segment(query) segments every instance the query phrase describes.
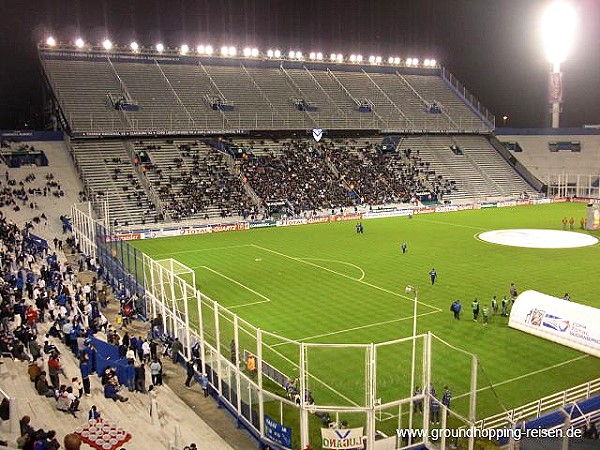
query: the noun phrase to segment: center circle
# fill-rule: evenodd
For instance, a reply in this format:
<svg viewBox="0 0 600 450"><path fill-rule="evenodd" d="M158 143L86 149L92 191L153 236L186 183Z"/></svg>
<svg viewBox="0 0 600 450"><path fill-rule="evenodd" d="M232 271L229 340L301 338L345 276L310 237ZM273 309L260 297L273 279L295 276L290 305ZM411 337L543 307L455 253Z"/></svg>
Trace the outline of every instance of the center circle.
<svg viewBox="0 0 600 450"><path fill-rule="evenodd" d="M484 241L496 244L516 247L557 249L558 248L576 248L594 245L598 242L597 238L587 234L577 232L556 230L534 229L506 229L504 230L496 230L480 233L477 237Z"/></svg>

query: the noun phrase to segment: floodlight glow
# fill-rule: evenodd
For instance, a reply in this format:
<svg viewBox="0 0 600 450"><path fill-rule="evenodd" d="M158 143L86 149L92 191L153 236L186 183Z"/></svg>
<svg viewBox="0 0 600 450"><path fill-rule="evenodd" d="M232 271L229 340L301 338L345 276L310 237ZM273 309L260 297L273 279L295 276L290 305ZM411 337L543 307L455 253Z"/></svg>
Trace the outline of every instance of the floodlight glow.
<svg viewBox="0 0 600 450"><path fill-rule="evenodd" d="M251 56L253 57L257 57L259 54L259 50L256 48L252 48L251 52Z"/></svg>
<svg viewBox="0 0 600 450"><path fill-rule="evenodd" d="M565 61L574 42L577 22L577 16L574 7L569 3L559 0L548 6L543 15L542 20L542 33L546 55L549 62L553 64L559 64Z"/></svg>
<svg viewBox="0 0 600 450"><path fill-rule="evenodd" d="M82 38L77 38L75 41L75 46L80 49L81 48L83 48L85 44Z"/></svg>
<svg viewBox="0 0 600 450"><path fill-rule="evenodd" d="M196 48L197 53L199 54L203 54L205 51L205 46L203 45L198 45Z"/></svg>
<svg viewBox="0 0 600 450"><path fill-rule="evenodd" d="M204 50L207 55L212 55L213 53L213 47L211 45L207 45Z"/></svg>
<svg viewBox="0 0 600 450"><path fill-rule="evenodd" d="M413 60L412 58L408 58L406 61L406 65L410 66L411 64L412 66Z"/></svg>
<svg viewBox="0 0 600 450"><path fill-rule="evenodd" d="M102 44L104 49L106 50L110 50L112 47L112 43L109 39L105 39Z"/></svg>
<svg viewBox="0 0 600 450"><path fill-rule="evenodd" d="M244 48L243 53L244 56L246 57L250 57L251 55L251 49L247 47L248 48Z"/></svg>
<svg viewBox="0 0 600 450"><path fill-rule="evenodd" d="M434 67L437 65L437 61L435 59L431 59L433 60L430 60L430 64L433 68Z"/></svg>
<svg viewBox="0 0 600 450"><path fill-rule="evenodd" d="M413 65L415 65L415 66L419 64L419 60L418 58L414 58L413 61Z"/></svg>
<svg viewBox="0 0 600 450"><path fill-rule="evenodd" d="M280 58L281 56L281 51L279 50L275 50L274 53L274 57L276 58Z"/></svg>
<svg viewBox="0 0 600 450"><path fill-rule="evenodd" d="M296 59L302 59L303 57L302 52L298 51L297 51L295 55Z"/></svg>
<svg viewBox="0 0 600 450"><path fill-rule="evenodd" d="M323 60L323 53L321 52L317 52L316 57L316 59L320 61Z"/></svg>
<svg viewBox="0 0 600 450"><path fill-rule="evenodd" d="M139 45L135 41L130 44L130 48L133 52L137 52L139 48Z"/></svg>
<svg viewBox="0 0 600 450"><path fill-rule="evenodd" d="M343 53L342 55L341 53L337 55L337 62L341 63L342 61L343 63Z"/></svg>
<svg viewBox="0 0 600 450"><path fill-rule="evenodd" d="M350 59L351 62L356 62L356 57L357 59L356 55L352 54L351 54L349 59Z"/></svg>
<svg viewBox="0 0 600 450"><path fill-rule="evenodd" d="M335 53L332 53L330 56L330 60L333 61L335 61L337 56Z"/></svg>
<svg viewBox="0 0 600 450"><path fill-rule="evenodd" d="M400 65L400 61L401 61L399 57L395 57L394 60L394 64L398 65L399 63Z"/></svg>
<svg viewBox="0 0 600 450"><path fill-rule="evenodd" d="M157 45L156 43L156 48L157 52L162 53L164 50L164 44L160 43L158 43Z"/></svg>
<svg viewBox="0 0 600 450"><path fill-rule="evenodd" d="M221 48L221 55L223 56L227 56L228 54L228 47L224 46L222 47Z"/></svg>
<svg viewBox="0 0 600 450"><path fill-rule="evenodd" d="M388 59L388 63L391 64L393 64L394 60L394 59L393 57L389 57Z"/></svg>
<svg viewBox="0 0 600 450"><path fill-rule="evenodd" d="M269 49L267 52L267 56L268 58L272 58L274 55L274 53L272 49Z"/></svg>
<svg viewBox="0 0 600 450"><path fill-rule="evenodd" d="M370 57L369 55L369 62L372 64L376 63L375 62L375 56L371 55Z"/></svg>
<svg viewBox="0 0 600 450"><path fill-rule="evenodd" d="M51 36L47 38L46 43L48 46L53 47L56 45L56 40L52 37Z"/></svg>
<svg viewBox="0 0 600 450"><path fill-rule="evenodd" d="M235 56L237 54L237 50L234 46L230 46L229 49L229 56Z"/></svg>
<svg viewBox="0 0 600 450"><path fill-rule="evenodd" d="M357 55L356 60L358 62L362 62L363 58L362 55Z"/></svg>
<svg viewBox="0 0 600 450"><path fill-rule="evenodd" d="M316 59L316 54L315 52L311 52L309 55L309 59L314 60Z"/></svg>
<svg viewBox="0 0 600 450"><path fill-rule="evenodd" d="M380 64L382 61L382 60L381 56L377 56L375 60L376 64Z"/></svg>
<svg viewBox="0 0 600 450"><path fill-rule="evenodd" d="M187 44L183 44L180 49L180 53L183 55L187 54L189 51L189 46Z"/></svg>
<svg viewBox="0 0 600 450"><path fill-rule="evenodd" d="M425 59L424 62L424 66L429 67L430 65L430 61L429 59Z"/></svg>

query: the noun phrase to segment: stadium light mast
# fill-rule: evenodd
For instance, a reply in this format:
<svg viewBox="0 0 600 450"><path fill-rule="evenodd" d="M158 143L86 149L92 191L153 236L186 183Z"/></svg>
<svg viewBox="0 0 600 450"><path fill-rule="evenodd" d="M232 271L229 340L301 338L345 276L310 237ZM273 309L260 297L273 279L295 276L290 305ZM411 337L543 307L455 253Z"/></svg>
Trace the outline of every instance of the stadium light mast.
<svg viewBox="0 0 600 450"><path fill-rule="evenodd" d="M563 96L563 81L560 66L566 59L574 41L577 21L575 9L570 3L562 0L556 0L547 7L542 18L542 33L547 60L552 64L552 71L549 76L548 91L548 99L551 106L552 122L551 121L552 128L558 128L560 124L560 113Z"/></svg>

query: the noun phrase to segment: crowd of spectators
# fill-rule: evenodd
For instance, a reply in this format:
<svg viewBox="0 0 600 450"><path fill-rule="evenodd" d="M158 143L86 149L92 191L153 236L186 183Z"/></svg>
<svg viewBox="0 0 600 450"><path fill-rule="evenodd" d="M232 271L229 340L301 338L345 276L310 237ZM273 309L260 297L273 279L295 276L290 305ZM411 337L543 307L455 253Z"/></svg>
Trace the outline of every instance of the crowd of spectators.
<svg viewBox="0 0 600 450"><path fill-rule="evenodd" d="M167 141L160 144L147 145L142 142L136 143L136 150L145 152L149 157L148 161L139 160L146 178L151 182L165 208L165 212L175 221L192 218L209 219L214 217L227 218L235 215L247 217L255 214L256 210L245 191L239 178L228 169L226 158L221 152L203 150L197 141L186 143L177 143ZM167 161L158 156L161 151L171 156Z"/></svg>
<svg viewBox="0 0 600 450"><path fill-rule="evenodd" d="M241 170L246 180L265 204L286 204L295 215L308 211L337 209L360 204L373 206L390 203L407 203L416 200L421 193L430 193L431 197L439 199L456 188L453 182L445 179L429 169L429 164L422 161L418 153L391 151L383 151L380 146L364 141L349 140L323 141L317 144L310 141L285 141L281 143L274 141L272 146L265 146L261 154L254 154L251 144L240 161Z"/></svg>
<svg viewBox="0 0 600 450"><path fill-rule="evenodd" d="M248 183L266 205L284 202L297 215L304 211L311 211L323 209L335 209L354 205L356 203L341 180L337 178L327 162L326 153L323 149L313 143L306 141L285 141L260 155L253 155L251 149L241 161L241 172Z"/></svg>

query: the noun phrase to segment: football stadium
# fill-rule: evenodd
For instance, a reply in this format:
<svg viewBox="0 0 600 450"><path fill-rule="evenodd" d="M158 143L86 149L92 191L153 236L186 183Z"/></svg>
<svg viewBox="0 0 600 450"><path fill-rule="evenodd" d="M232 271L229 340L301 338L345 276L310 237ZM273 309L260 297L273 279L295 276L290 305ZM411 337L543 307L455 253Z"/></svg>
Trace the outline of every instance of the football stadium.
<svg viewBox="0 0 600 450"><path fill-rule="evenodd" d="M30 415L47 430L59 421L92 448L166 448L187 448L178 428L211 404L223 422L232 419L256 449L392 449L597 448L600 413L600 307L598 295L600 220L600 131L597 126L560 128L563 94L561 66L568 56L568 35L550 45L547 103L551 128L510 128L506 116L497 119L434 55L382 55L220 45L93 41L48 36L36 46L52 131L2 131L2 162L6 164L6 218L30 226L30 209L36 213L36 249L63 258L70 286L107 286L110 308L89 291L75 297L66 318L52 314L36 322L34 335L47 334L77 372L86 351L68 352L80 336L68 337L73 325L80 328L82 345L94 347L95 368L114 368L116 384L134 393L126 367L144 365L150 381L150 355L130 358L115 332L136 334L169 357L167 388L175 390L170 374L179 371L197 383L181 408L170 411L164 390L109 410L104 398L106 439L95 434L96 416L86 426L41 409L15 388L19 357L4 347L0 377L6 408L2 431L12 438L16 419ZM571 10L558 1L547 15L567 32ZM57 214L67 243L64 251L45 220ZM245 448L225 439L222 447L197 433L195 448ZM120 431L127 417L144 416L123 435ZM60 322L64 336L52 334L52 321ZM153 370L151 384L163 389ZM17 331L6 319L5 334ZM36 176L49 187L35 188ZM32 291L24 305L40 297Z"/></svg>

